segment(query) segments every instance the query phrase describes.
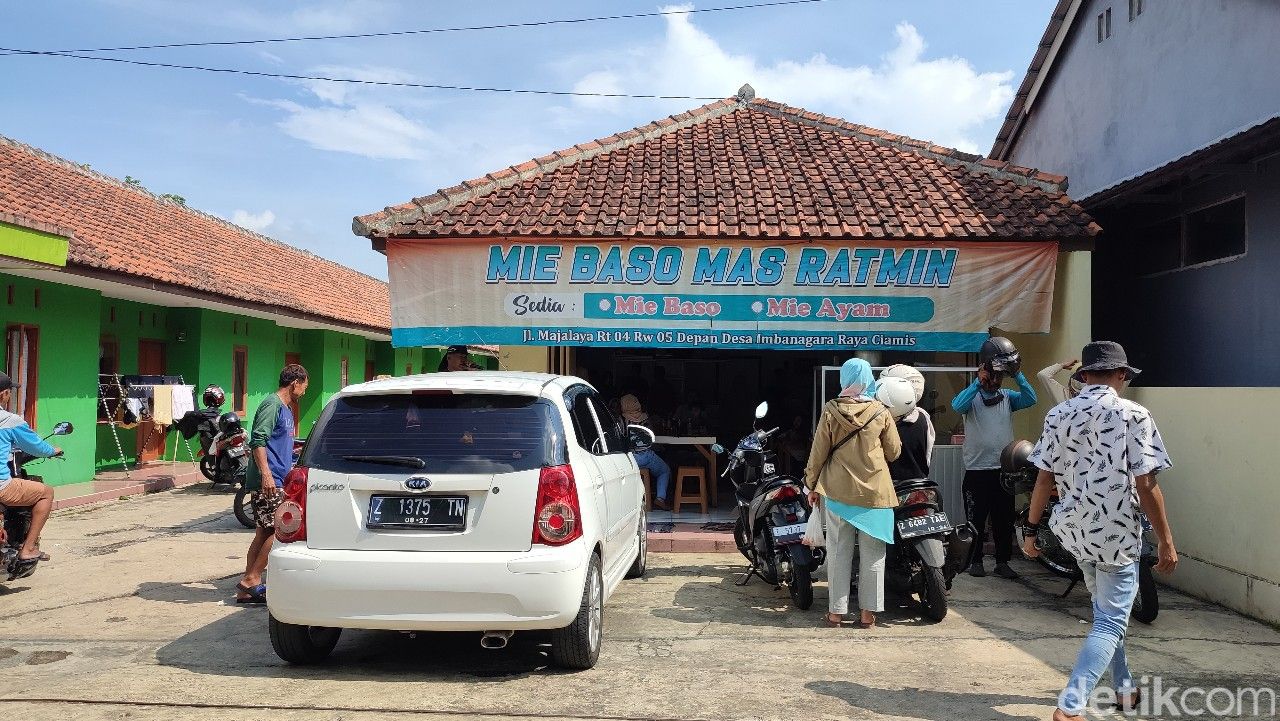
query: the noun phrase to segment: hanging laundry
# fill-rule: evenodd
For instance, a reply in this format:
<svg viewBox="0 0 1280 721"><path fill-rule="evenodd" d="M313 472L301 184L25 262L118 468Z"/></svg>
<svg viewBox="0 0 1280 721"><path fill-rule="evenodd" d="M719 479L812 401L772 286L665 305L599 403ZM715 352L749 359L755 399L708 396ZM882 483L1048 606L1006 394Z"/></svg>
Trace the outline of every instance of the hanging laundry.
<svg viewBox="0 0 1280 721"><path fill-rule="evenodd" d="M154 389L154 401L152 409L152 420L157 424L167 426L172 424L174 419L173 412L173 386L163 385L156 385Z"/></svg>
<svg viewBox="0 0 1280 721"><path fill-rule="evenodd" d="M172 403L171 418L176 420L184 417L187 413L195 410L194 393L194 387L187 385L175 385L171 387L172 389Z"/></svg>
<svg viewBox="0 0 1280 721"><path fill-rule="evenodd" d="M135 428L140 422L144 412L144 403L142 399L130 397L124 400L120 407L121 414L120 421L120 426L126 429Z"/></svg>

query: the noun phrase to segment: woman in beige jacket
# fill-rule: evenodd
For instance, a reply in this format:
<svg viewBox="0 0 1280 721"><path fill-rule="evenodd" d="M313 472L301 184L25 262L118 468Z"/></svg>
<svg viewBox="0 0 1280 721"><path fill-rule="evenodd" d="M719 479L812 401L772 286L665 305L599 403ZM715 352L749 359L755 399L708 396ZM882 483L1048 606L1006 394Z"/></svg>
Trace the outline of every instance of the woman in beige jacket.
<svg viewBox="0 0 1280 721"><path fill-rule="evenodd" d="M859 583L860 627L874 627L876 613L883 610L886 543L893 543L894 509L898 502L887 465L901 454L901 443L891 413L873 397L876 384L869 363L855 357L841 367L841 396L827 403L818 424L805 473L805 483L810 489L809 501L815 506L821 496L827 527L826 539L829 610L826 619L832 625L840 625L848 611L853 557L856 546L860 558Z"/></svg>

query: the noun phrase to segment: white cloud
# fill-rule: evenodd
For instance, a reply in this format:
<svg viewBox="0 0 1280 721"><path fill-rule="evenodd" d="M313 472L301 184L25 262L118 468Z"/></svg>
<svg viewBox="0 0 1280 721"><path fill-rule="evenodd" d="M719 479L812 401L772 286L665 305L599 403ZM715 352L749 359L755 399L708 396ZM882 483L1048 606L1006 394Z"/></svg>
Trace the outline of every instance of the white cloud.
<svg viewBox="0 0 1280 721"><path fill-rule="evenodd" d="M298 81L319 103L309 103L284 99L268 100L245 98L251 102L283 110L287 114L277 124L286 134L319 149L353 154L376 159L422 159L429 147L440 144L436 134L424 125L392 106L390 98L392 90L384 87L322 81ZM373 66L355 67L326 65L313 68L307 74L329 77L385 82L410 82L413 76L399 69Z"/></svg>
<svg viewBox="0 0 1280 721"><path fill-rule="evenodd" d="M259 233L263 233L275 223L276 218L274 213L268 209L256 214L251 213L245 210L237 209L232 214L231 222L237 225Z"/></svg>
<svg viewBox="0 0 1280 721"><path fill-rule="evenodd" d="M874 65L843 66L820 54L801 61L783 60L768 65L747 54L733 54L693 23L689 14L666 15L666 33L660 41L612 56L603 67L581 76L578 87L619 92L645 93L678 88L682 94L717 97L731 97L743 83L751 83L759 96L945 145L976 151L979 145L975 135L984 123L1000 116L1013 98L1012 72L978 72L964 57L926 58L926 43L914 26L901 22L895 29L897 44ZM576 98L574 104L583 109L612 110L619 106L602 99ZM665 10L687 9L692 6L674 6Z"/></svg>

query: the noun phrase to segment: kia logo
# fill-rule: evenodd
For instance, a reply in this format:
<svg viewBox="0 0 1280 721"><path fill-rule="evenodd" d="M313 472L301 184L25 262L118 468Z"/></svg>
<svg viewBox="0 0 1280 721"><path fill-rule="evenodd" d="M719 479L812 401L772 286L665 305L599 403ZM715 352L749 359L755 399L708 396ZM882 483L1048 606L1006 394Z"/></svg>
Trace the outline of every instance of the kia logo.
<svg viewBox="0 0 1280 721"><path fill-rule="evenodd" d="M424 491L430 488L431 482L428 478L419 476L407 479L404 483L405 487L409 490L418 491Z"/></svg>

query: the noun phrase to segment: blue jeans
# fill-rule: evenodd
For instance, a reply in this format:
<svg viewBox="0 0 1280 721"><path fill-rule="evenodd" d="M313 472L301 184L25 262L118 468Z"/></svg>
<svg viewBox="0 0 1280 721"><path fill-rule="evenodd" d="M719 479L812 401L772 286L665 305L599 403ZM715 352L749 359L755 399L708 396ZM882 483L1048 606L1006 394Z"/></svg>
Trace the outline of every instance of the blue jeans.
<svg viewBox="0 0 1280 721"><path fill-rule="evenodd" d="M665 500L671 478L671 470L669 465L651 449L633 453L634 457L639 468L648 470L653 478L655 485L654 493L656 498Z"/></svg>
<svg viewBox="0 0 1280 721"><path fill-rule="evenodd" d="M1110 670L1112 683L1117 694L1129 695L1134 687L1124 648L1124 641L1129 617L1138 589L1139 566L1137 562L1122 566L1112 566L1081 561L1080 566L1093 599L1093 625L1078 656L1067 687L1059 697L1058 707L1070 715L1082 714L1104 671Z"/></svg>

